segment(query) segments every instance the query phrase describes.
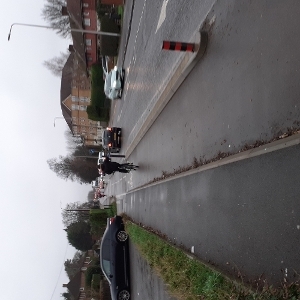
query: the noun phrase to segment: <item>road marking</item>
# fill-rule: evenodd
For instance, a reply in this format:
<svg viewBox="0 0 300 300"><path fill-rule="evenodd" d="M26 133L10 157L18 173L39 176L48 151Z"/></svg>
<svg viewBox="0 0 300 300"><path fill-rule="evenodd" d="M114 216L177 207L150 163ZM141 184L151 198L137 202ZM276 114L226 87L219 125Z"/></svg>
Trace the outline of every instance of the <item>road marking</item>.
<svg viewBox="0 0 300 300"><path fill-rule="evenodd" d="M155 33L155 35L165 20L166 16L166 8L169 0L164 0L164 2L163 2L161 10L160 15L157 26Z"/></svg>

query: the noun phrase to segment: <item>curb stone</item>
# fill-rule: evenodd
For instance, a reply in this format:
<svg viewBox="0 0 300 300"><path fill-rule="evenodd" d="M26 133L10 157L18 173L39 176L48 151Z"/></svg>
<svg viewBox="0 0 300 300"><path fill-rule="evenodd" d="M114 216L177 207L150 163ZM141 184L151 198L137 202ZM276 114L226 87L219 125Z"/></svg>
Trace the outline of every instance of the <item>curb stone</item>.
<svg viewBox="0 0 300 300"><path fill-rule="evenodd" d="M159 95L155 95L153 99L151 100L149 105L140 118L135 127L131 132L129 138L132 141L128 147L125 152L126 160L149 129L180 86L191 71L198 62L203 56L205 52L207 45L208 40L208 36L207 32L203 32L197 31L191 40L195 45L195 50L192 54L187 51L183 56L177 63L174 68L175 70L170 78L167 82L164 89L160 93Z"/></svg>

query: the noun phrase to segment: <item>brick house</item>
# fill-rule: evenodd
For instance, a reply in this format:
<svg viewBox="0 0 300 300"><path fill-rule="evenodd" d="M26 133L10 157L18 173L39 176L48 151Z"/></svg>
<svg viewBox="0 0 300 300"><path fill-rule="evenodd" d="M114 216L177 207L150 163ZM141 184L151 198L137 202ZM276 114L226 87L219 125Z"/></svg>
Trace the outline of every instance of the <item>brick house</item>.
<svg viewBox="0 0 300 300"><path fill-rule="evenodd" d="M97 0L67 0L67 6L62 8L62 15L69 15L70 27L74 29L80 29L92 31L97 31L100 27L97 16L96 9ZM75 32L71 32L75 53L76 51L82 63L85 67L88 70L94 63L98 62L98 36L93 33L89 33Z"/></svg>
<svg viewBox="0 0 300 300"><path fill-rule="evenodd" d="M103 130L106 125L101 122L93 121L88 119L88 115L86 109L90 102L91 91L90 86L90 81L85 71L82 67L81 60L77 53L74 50L72 46L69 47L70 53L62 71L60 101L62 114L74 136L79 136L83 139L86 146L95 147L100 146Z"/></svg>
<svg viewBox="0 0 300 300"><path fill-rule="evenodd" d="M85 272L92 262L91 257L94 257L94 251L92 250L88 250L86 255L81 260L81 268L67 284L63 284L63 287L67 288L69 292L72 296L74 300L90 300L93 298L89 296L88 295L85 282Z"/></svg>

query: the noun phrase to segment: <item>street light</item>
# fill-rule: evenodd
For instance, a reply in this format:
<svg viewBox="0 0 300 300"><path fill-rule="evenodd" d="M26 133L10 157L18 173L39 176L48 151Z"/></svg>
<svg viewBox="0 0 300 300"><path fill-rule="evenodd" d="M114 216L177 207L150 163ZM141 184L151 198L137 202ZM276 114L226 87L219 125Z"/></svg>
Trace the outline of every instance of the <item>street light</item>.
<svg viewBox="0 0 300 300"><path fill-rule="evenodd" d="M100 35L116 36L120 36L120 34L119 33L115 33L99 31L88 30L80 29L76 29L70 28L71 32L75 32L88 33ZM10 40L12 28L14 25L18 25L25 26L41 28L52 29L61 29L61 28L53 26L40 25L23 23L13 23L10 28L10 30L8 36L8 41Z"/></svg>
<svg viewBox="0 0 300 300"><path fill-rule="evenodd" d="M56 119L65 119L65 117L55 117L54 120L54 126L55 128L55 123ZM72 123L72 119L70 117L70 119Z"/></svg>

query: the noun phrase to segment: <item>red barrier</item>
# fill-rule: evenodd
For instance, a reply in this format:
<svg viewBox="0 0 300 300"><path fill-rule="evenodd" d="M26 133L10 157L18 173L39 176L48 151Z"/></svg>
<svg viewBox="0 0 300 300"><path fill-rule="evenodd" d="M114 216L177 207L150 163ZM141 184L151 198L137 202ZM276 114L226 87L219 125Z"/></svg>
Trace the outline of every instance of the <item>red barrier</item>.
<svg viewBox="0 0 300 300"><path fill-rule="evenodd" d="M163 44L162 49L164 50L181 51L186 52L186 51L190 52L194 52L194 44L190 43L179 42L169 41L163 41Z"/></svg>

